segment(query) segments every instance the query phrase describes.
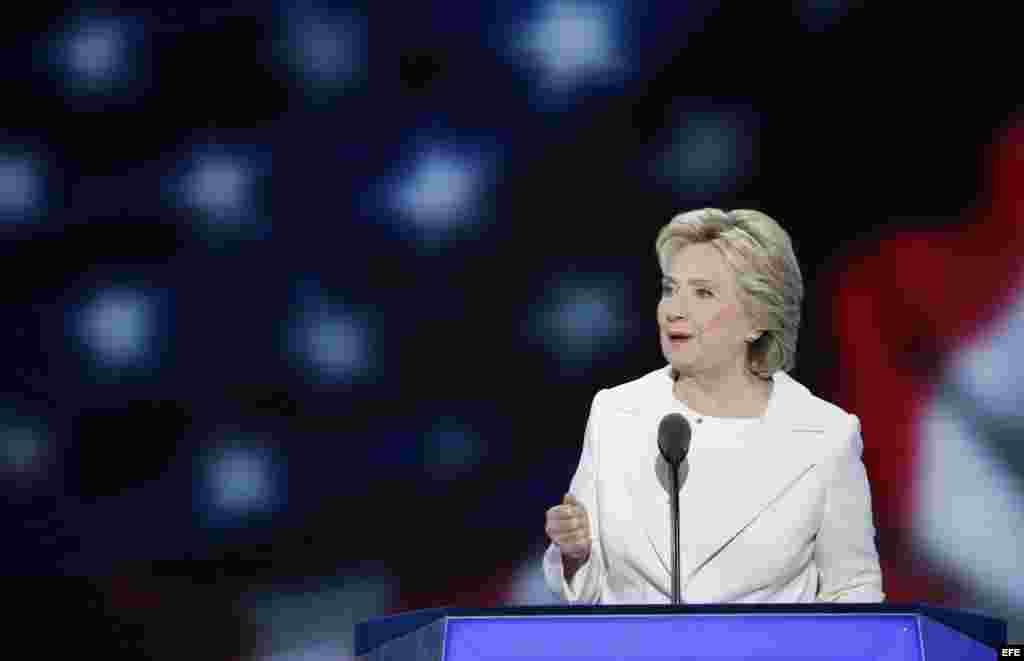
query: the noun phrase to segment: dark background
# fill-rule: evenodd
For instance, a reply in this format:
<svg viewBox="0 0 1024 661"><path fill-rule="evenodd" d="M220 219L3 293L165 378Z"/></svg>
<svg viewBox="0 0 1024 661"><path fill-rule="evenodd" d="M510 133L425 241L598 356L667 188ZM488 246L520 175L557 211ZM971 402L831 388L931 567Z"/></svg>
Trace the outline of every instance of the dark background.
<svg viewBox="0 0 1024 661"><path fill-rule="evenodd" d="M0 261L4 281L0 409L6 460L5 580L24 589L32 620L81 623L95 647L170 658L297 658L285 654L347 654L352 622L388 612L439 605L482 606L528 600L544 538L543 512L559 501L578 459L585 418L593 393L662 366L653 320L659 275L652 240L673 214L696 207L757 208L778 219L793 236L808 292L795 378L839 404L829 278L890 233L960 227L987 187L986 149L1015 118L1019 105L1015 50L1006 17L981 15L967 5L920 9L856 3L430 3L300 4L254 2L203 8L174 2L160 7L32 4L3 20L0 37ZM516 45L551 13L572 19L556 27L610 30L544 64ZM226 487L208 472L234 450L249 480ZM321 321L327 360L305 360L304 323ZM437 186L421 168L439 153L462 170ZM100 336L127 341L127 353L103 349L83 328L98 313ZM418 213L397 190L428 190L443 201ZM95 306L105 293L128 291L128 308ZM111 309L146 320L134 336ZM302 59L317 34L327 55ZM215 495L232 487L238 500L219 508ZM580 35L554 32L563 47ZM567 67L582 52L584 69ZM561 60L564 78L549 78Z"/></svg>

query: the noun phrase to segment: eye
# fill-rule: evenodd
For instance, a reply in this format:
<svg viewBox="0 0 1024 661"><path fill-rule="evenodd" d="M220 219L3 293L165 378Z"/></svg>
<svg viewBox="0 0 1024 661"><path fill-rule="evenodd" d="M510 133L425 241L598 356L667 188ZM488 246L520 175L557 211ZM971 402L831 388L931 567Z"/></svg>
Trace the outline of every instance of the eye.
<svg viewBox="0 0 1024 661"><path fill-rule="evenodd" d="M713 292L706 288L697 288L696 292L699 298L706 298L713 297Z"/></svg>

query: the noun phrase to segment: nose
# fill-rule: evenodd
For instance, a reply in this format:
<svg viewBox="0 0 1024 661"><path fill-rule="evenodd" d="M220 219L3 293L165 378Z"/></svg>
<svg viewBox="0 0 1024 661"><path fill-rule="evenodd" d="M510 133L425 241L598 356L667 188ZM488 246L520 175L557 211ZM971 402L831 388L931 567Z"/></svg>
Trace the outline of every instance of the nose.
<svg viewBox="0 0 1024 661"><path fill-rule="evenodd" d="M688 306L686 301L684 301L682 296L676 296L671 300L665 300L665 311L666 317L669 322L674 322L683 319L688 318Z"/></svg>
<svg viewBox="0 0 1024 661"><path fill-rule="evenodd" d="M679 310L669 310L667 313L667 319L670 323L685 319L687 316L683 311Z"/></svg>

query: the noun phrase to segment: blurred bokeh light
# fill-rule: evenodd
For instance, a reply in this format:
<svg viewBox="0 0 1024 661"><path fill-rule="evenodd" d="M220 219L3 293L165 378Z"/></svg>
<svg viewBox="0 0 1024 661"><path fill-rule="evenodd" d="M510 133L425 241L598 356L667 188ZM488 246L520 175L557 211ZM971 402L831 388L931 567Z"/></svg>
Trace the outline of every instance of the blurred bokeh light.
<svg viewBox="0 0 1024 661"><path fill-rule="evenodd" d="M336 577L322 577L319 584L280 587L275 589L256 591L246 594L242 601L253 614L253 618L267 633L260 661L322 661L340 659L354 659L352 633L356 623L391 610L397 601L399 587L387 576L367 572Z"/></svg>
<svg viewBox="0 0 1024 661"><path fill-rule="evenodd" d="M41 164L37 161L24 156L6 153L0 148L0 225L15 225L39 218L46 203Z"/></svg>
<svg viewBox="0 0 1024 661"><path fill-rule="evenodd" d="M19 488L28 488L48 477L56 457L56 449L52 434L40 421L30 419L12 412L0 412L0 472L5 482Z"/></svg>
<svg viewBox="0 0 1024 661"><path fill-rule="evenodd" d="M114 367L140 365L153 360L155 335L158 331L155 316L155 302L148 293L126 288L110 288L95 292L78 310L76 323L80 339L99 365Z"/></svg>
<svg viewBox="0 0 1024 661"><path fill-rule="evenodd" d="M284 455L260 440L242 437L229 436L212 440L212 445L198 456L199 466L196 478L196 503L200 520L205 525L230 528L243 527L283 509L288 502L288 482Z"/></svg>
<svg viewBox="0 0 1024 661"><path fill-rule="evenodd" d="M624 294L628 290L625 283L618 283L609 277L582 277L578 274L572 274L545 291L547 298L539 301L534 310L533 332L563 367L570 370L605 360L604 352L615 352L621 344L626 328Z"/></svg>
<svg viewBox="0 0 1024 661"><path fill-rule="evenodd" d="M371 330L367 323L359 318L360 313L331 298L318 283L304 282L297 289L296 313L290 323L287 333L289 353L297 359L302 368L311 372L316 378L325 383L350 383L366 376L372 370L374 344Z"/></svg>
<svg viewBox="0 0 1024 661"><path fill-rule="evenodd" d="M282 11L285 37L282 44L286 60L311 97L319 97L342 91L364 77L368 50L365 21L353 14L307 3L298 3L286 5Z"/></svg>
<svg viewBox="0 0 1024 661"><path fill-rule="evenodd" d="M549 0L537 5L532 15L527 18L514 42L514 49L524 59L524 64L538 76L542 90L554 95L564 95L583 85L618 80L627 68L626 56L623 46L623 18L615 3L566 0Z"/></svg>
<svg viewBox="0 0 1024 661"><path fill-rule="evenodd" d="M749 175L754 156L753 137L756 121L749 112L724 110L720 112L710 111L699 111L683 114L671 131L667 146L656 162L655 173L685 199L709 199L734 191L742 177Z"/></svg>

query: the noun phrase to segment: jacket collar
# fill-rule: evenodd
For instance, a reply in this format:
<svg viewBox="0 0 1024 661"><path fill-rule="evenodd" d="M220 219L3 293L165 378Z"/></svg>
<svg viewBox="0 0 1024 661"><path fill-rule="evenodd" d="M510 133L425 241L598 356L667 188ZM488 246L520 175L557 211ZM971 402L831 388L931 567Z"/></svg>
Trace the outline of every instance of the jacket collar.
<svg viewBox="0 0 1024 661"><path fill-rule="evenodd" d="M762 420L800 429L807 428L824 428L818 408L812 404L813 396L807 388L780 369L772 374L773 389ZM679 407L679 402L674 396L673 387L674 382L671 364L651 374L652 387L649 398L644 406L667 411Z"/></svg>

